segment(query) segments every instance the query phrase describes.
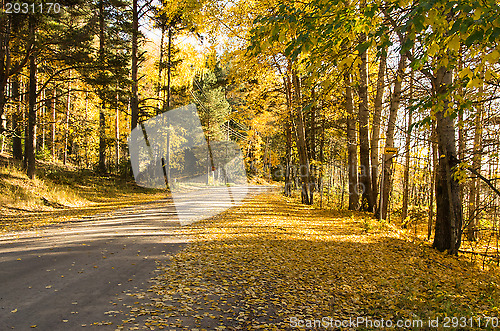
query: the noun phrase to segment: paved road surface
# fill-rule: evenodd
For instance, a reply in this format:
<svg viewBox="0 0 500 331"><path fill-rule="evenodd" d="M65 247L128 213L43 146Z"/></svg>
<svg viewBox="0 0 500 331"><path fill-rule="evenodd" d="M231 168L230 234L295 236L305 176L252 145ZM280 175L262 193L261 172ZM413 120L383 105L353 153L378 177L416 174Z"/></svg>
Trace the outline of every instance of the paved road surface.
<svg viewBox="0 0 500 331"><path fill-rule="evenodd" d="M174 206L170 199L123 209L114 212L38 230L12 233L0 236L0 330L32 330L32 326L39 330L68 330L83 329L114 330L124 317L120 312L125 310L125 306L139 300L130 294L149 288L148 280L154 276L156 260L164 260L179 251L190 239L182 235L183 229L179 224ZM202 213L211 210L213 204L198 204L192 213ZM249 195L259 193L270 188L255 186L249 188ZM212 197L219 193L215 190L205 192ZM107 324L99 327L94 323ZM190 201L187 193L184 200Z"/></svg>

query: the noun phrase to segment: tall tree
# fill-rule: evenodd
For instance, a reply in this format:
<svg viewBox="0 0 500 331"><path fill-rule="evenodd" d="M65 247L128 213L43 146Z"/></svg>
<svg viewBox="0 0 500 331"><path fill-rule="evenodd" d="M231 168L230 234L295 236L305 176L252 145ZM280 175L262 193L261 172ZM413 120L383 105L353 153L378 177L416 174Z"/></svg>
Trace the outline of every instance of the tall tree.
<svg viewBox="0 0 500 331"><path fill-rule="evenodd" d="M386 142L385 146L386 150L394 148L394 139L396 123L401 97L401 91L406 59L406 55L402 54L399 61L398 67L394 81L394 86L392 94L391 92L391 97L388 123L386 135ZM390 155L384 155L383 170L383 179L381 195L381 202L377 214L380 218L385 219L387 218L387 214L391 189L392 187L392 167L394 156Z"/></svg>
<svg viewBox="0 0 500 331"><path fill-rule="evenodd" d="M358 159L357 148L356 117L354 111L350 74L346 72L344 76L345 92L345 107L347 115L347 139L348 161L347 165L348 169L349 191L349 210L359 210L359 199L358 176Z"/></svg>
<svg viewBox="0 0 500 331"><path fill-rule="evenodd" d="M374 205L372 189L372 185L370 159L369 128L368 86L368 64L367 51L363 50L360 54L358 91L359 99L359 111L358 115L359 123L359 128L360 170L359 178L362 191L361 198L361 204L360 208L365 211L373 211ZM361 33L359 37L360 43L361 45L367 42L365 33Z"/></svg>
<svg viewBox="0 0 500 331"><path fill-rule="evenodd" d="M479 196L479 178L472 178L472 180L469 197L469 208L467 230L467 240L474 241L478 239L478 217L479 219L478 207L480 203ZM484 105L480 104L477 108L474 121L475 126L473 146L473 152L472 167L477 173L481 173L482 138ZM482 97L483 87L480 87L479 95Z"/></svg>
<svg viewBox="0 0 500 331"><path fill-rule="evenodd" d="M138 0L132 0L132 36L131 59L132 57L131 66L131 75L132 85L130 102L131 114L131 131L137 126L139 117L139 111L138 88L138 50L139 28L139 15Z"/></svg>
<svg viewBox="0 0 500 331"><path fill-rule="evenodd" d="M376 93L374 101L374 108L372 124L371 141L371 147L370 152L371 156L372 176L372 191L373 195L372 199L374 203L377 201L378 191L379 158L379 151L380 129L381 117L383 106L383 97L385 90L385 80L387 61L387 50L385 47L381 52L378 71Z"/></svg>
<svg viewBox="0 0 500 331"><path fill-rule="evenodd" d="M36 109L37 91L37 69L36 56L35 52L31 52L29 59L29 86L28 103L29 103L27 131L27 139L25 143L25 165L28 177L33 179L35 175L35 163L36 141L36 117L37 113ZM33 15L29 17L29 31L30 43L35 44L37 24L36 19Z"/></svg>
<svg viewBox="0 0 500 331"><path fill-rule="evenodd" d="M307 204L312 204L313 202L311 190L311 182L310 165L307 145L303 110L303 106L301 86L301 81L296 71L292 69L292 79L294 102L294 117L296 134L296 138L299 160L299 174L301 182L301 188L302 186L301 195L302 203Z"/></svg>

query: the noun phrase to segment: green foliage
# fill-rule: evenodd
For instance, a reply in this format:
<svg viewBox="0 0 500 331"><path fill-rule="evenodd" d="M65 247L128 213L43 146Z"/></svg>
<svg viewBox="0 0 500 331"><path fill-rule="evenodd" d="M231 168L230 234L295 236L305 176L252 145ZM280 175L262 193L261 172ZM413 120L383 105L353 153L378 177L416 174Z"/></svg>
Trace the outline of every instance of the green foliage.
<svg viewBox="0 0 500 331"><path fill-rule="evenodd" d="M50 150L46 147L43 149L39 149L36 154L36 159L41 160L47 161L51 159L51 154Z"/></svg>
<svg viewBox="0 0 500 331"><path fill-rule="evenodd" d="M130 40L132 31L131 20L131 13L126 9L128 5L127 1L121 0L116 1L106 0L95 0L88 3L88 8L93 13L86 25L87 30L95 36L96 40L92 43L91 52L91 60L80 67L80 72L87 83L93 87L96 93L103 102L110 106L116 104L117 95L121 103L128 104L129 82L129 66L131 54L131 47ZM103 35L103 40L100 40L100 19L104 20ZM102 5L102 13L99 7ZM103 45L102 49L100 46L101 42Z"/></svg>
<svg viewBox="0 0 500 331"><path fill-rule="evenodd" d="M231 108L226 98L226 75L219 61L214 60L209 56L207 60L206 68L196 74L193 80L193 95L194 101L197 106L201 122L205 132L209 135L211 140L216 139L222 139L222 132L221 125L228 120L228 116L231 112ZM211 60L214 64L210 65Z"/></svg>

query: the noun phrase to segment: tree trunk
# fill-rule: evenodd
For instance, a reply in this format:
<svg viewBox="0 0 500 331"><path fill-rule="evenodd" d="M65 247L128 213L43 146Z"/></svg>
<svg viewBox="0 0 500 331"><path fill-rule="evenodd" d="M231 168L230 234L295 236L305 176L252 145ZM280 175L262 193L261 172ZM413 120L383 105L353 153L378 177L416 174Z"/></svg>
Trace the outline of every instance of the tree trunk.
<svg viewBox="0 0 500 331"><path fill-rule="evenodd" d="M319 164L320 164L318 177L317 178L317 186L320 191L321 201L320 207L322 208L323 206L322 204L323 196L324 164L324 154L325 132L325 125L326 119L323 117L321 121L321 137L319 149Z"/></svg>
<svg viewBox="0 0 500 331"><path fill-rule="evenodd" d="M406 223L405 221L408 215L409 191L409 178L410 156L410 128L412 124L412 116L411 111L408 111L408 117L406 137L405 146L405 165L403 177L403 188L402 215L401 217L403 221L403 227L405 227ZM413 81L414 73L412 68L410 76L410 93L409 97L410 101L410 107L412 106L413 94Z"/></svg>
<svg viewBox="0 0 500 331"><path fill-rule="evenodd" d="M57 101L56 96L57 94L56 89L54 86L52 93L53 93L51 102L52 114L52 121L51 140L52 160L54 163L56 160L56 137L55 139L56 133L56 103Z"/></svg>
<svg viewBox="0 0 500 331"><path fill-rule="evenodd" d="M478 239L477 233L478 217L477 211L479 204L479 179L476 177L472 179L469 200L467 235L468 240L473 241ZM479 173L481 173L482 134L483 106L482 104L478 106L475 116L475 129L474 140L472 168ZM482 95L482 86L480 89L480 95Z"/></svg>
<svg viewBox="0 0 500 331"><path fill-rule="evenodd" d="M296 113L295 116L296 126L295 124L296 132L296 141L299 157L300 166L299 173L302 189L301 193L302 203L309 205L313 204L312 192L310 196L310 168L306 140L304 122L304 118L302 108L302 102L300 80L296 72L292 72L292 80L294 87L294 93Z"/></svg>
<svg viewBox="0 0 500 331"><path fill-rule="evenodd" d="M172 64L171 59L172 37L172 28L170 25L168 28L168 45L167 54L168 60L167 69L167 90L166 107L166 111L170 110L171 102L171 70ZM170 146L171 141L170 136L170 124L167 133L167 144L166 148L167 152L167 158L165 167L166 179L170 178ZM210 153L210 138L207 141L207 149ZM208 178L208 172L206 177ZM208 179L207 183L208 186ZM209 129L210 131L210 126ZM168 187L168 182L167 185Z"/></svg>
<svg viewBox="0 0 500 331"><path fill-rule="evenodd" d="M373 203L376 203L378 194L378 185L379 163L379 151L380 129L381 116L383 105L383 97L385 90L385 80L384 82L387 60L387 50L384 49L381 55L378 72L376 96L374 102L374 109L371 140L371 151L370 149L372 172L372 188L373 198L372 196Z"/></svg>
<svg viewBox="0 0 500 331"><path fill-rule="evenodd" d="M432 131L429 146L429 150L432 146L432 169L430 191L429 196L428 227L427 240L430 240L432 232L432 223L434 215L434 204L436 189L437 166L438 162L437 157L437 145L435 141L436 140L435 125L432 126Z"/></svg>
<svg viewBox="0 0 500 331"><path fill-rule="evenodd" d="M436 181L436 201L437 209L434 241L432 246L441 251L447 250L449 254L456 255L461 244L462 210L462 206L459 193L459 184L457 180L453 178L452 168L458 163L457 159L456 142L455 135L456 131L453 119L445 114L449 106L448 101L444 100L443 110L436 113L436 131L437 135L439 158L439 162ZM448 87L452 82L452 75L450 71L442 67L438 71L433 83L434 94L438 96L445 94Z"/></svg>
<svg viewBox="0 0 500 331"><path fill-rule="evenodd" d="M42 90L42 95L43 105L41 109L41 116L42 136L42 140L41 149L45 154L46 140L46 114L47 104L46 93L46 89Z"/></svg>
<svg viewBox="0 0 500 331"><path fill-rule="evenodd" d="M370 156L369 133L369 119L368 96L368 83L367 60L367 52L365 51L359 55L361 60L359 67L360 78L358 90L359 98L359 135L360 157L360 185L362 190L361 203L361 210L373 212L374 204L373 199L371 177ZM360 39L360 44L364 43L366 40L366 35L361 32Z"/></svg>
<svg viewBox="0 0 500 331"><path fill-rule="evenodd" d="M137 54L138 50L138 5L137 0L133 0L132 21L132 60L131 67L132 93L130 102L131 108L131 131L137 126L138 122L139 109L138 102L138 58Z"/></svg>
<svg viewBox="0 0 500 331"><path fill-rule="evenodd" d="M10 53L10 37L11 33L10 29L11 23L11 15L5 15L5 13L0 16L0 26L2 26L3 31L0 35L0 118L3 118L6 101L5 91L10 73L11 58ZM5 4L2 0L0 4L3 9ZM0 126L0 133L2 133L4 129L3 126Z"/></svg>
<svg viewBox="0 0 500 331"><path fill-rule="evenodd" d="M395 126L400 103L402 83L406 59L406 55L401 55L399 62L394 85L394 89L391 97L389 118L386 136L386 141L385 148L394 148L394 140ZM386 219L388 209L390 193L392 186L392 167L394 156L386 155L383 166L383 179L381 197L382 202L379 207L377 215L379 218Z"/></svg>
<svg viewBox="0 0 500 331"><path fill-rule="evenodd" d="M12 82L12 96L15 106L12 116L12 124L14 133L12 142L13 158L17 160L23 160L22 139L23 126L22 115L22 111L20 103L21 102L20 98L19 87L19 75L14 75Z"/></svg>
<svg viewBox="0 0 500 331"><path fill-rule="evenodd" d="M171 101L171 73L172 61L171 57L172 39L172 28L170 25L168 28L168 46L167 55L168 59L167 68L167 92L166 107L168 111L170 109Z"/></svg>
<svg viewBox="0 0 500 331"><path fill-rule="evenodd" d="M158 85L157 90L158 100L157 115L163 112L164 112L164 98L162 98L163 84L163 74L162 76L163 70L164 46L165 26L166 25L162 24L161 29L160 51L159 57L158 76Z"/></svg>
<svg viewBox="0 0 500 331"><path fill-rule="evenodd" d="M64 148L63 160L63 164L66 165L67 161L68 148L69 128L70 106L71 108L71 84L72 83L68 82L68 91L66 103L65 127L65 133L64 137L65 141ZM70 78L71 80L71 75Z"/></svg>
<svg viewBox="0 0 500 331"><path fill-rule="evenodd" d="M86 168L89 168L89 157L88 153L89 139L89 135L86 129L84 135L85 160L85 164ZM89 104L88 92L86 92L85 95L85 110L84 114L85 118L85 128L88 128L88 102Z"/></svg>
<svg viewBox="0 0 500 331"><path fill-rule="evenodd" d="M29 97L28 114L27 137L25 144L25 159L27 176L31 179L33 179L35 174L35 160L36 138L36 92L37 94L36 87L37 82L36 79L36 75L37 67L35 53L31 52L29 59ZM36 29L34 16L29 18L29 30L31 43L33 44L35 40L35 33Z"/></svg>
<svg viewBox="0 0 500 331"><path fill-rule="evenodd" d="M310 121L309 126L306 126L306 131L305 133L306 139L309 139L310 144L308 148L309 153L308 154L310 163L309 178L310 187L309 192L311 202L313 199L313 194L319 187L317 184L317 166L314 164L317 159L316 144L316 125L317 117L316 115L317 107L313 105L310 109ZM315 92L313 87L311 95L312 103L315 99Z"/></svg>
<svg viewBox="0 0 500 331"><path fill-rule="evenodd" d="M99 157L98 168L101 173L106 173L106 129L105 106L105 96L103 91L100 96L101 101L100 105L99 120ZM99 49L100 65L103 66L105 65L104 44L104 30L105 26L104 17L104 6L103 1L105 0L100 0L99 5Z"/></svg>
<svg viewBox="0 0 500 331"><path fill-rule="evenodd" d="M354 112L350 74L345 72L344 79L346 91L345 92L345 107L347 115L347 134L348 166L349 194L349 210L359 210L358 170L357 137L356 132L356 116Z"/></svg>
<svg viewBox="0 0 500 331"><path fill-rule="evenodd" d="M117 173L119 171L120 155L120 137L119 116L119 99L118 94L117 92L116 99L116 103L115 124L115 153L116 165L116 169Z"/></svg>
<svg viewBox="0 0 500 331"><path fill-rule="evenodd" d="M286 136L286 155L285 176L284 195L288 197L292 195L292 181L291 176L292 154L292 101L291 84L289 75L287 74L286 78L283 76L285 90L286 94L287 112L287 116L285 132Z"/></svg>
<svg viewBox="0 0 500 331"><path fill-rule="evenodd" d="M458 157L460 160L464 160L466 145L464 128L464 124L463 112L459 110L458 115ZM460 45L460 52L458 62L458 71L461 71L463 68L463 61L462 57L463 51L463 45ZM460 190L459 194L462 201L464 200L463 189L464 189L462 185L460 185ZM461 85L458 92L461 97L465 97L464 90Z"/></svg>

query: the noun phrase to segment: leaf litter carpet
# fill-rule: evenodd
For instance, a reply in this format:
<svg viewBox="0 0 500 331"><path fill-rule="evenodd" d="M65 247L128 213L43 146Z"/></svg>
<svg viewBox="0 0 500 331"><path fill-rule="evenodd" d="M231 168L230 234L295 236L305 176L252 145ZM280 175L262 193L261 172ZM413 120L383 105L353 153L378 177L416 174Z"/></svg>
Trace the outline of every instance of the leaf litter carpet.
<svg viewBox="0 0 500 331"><path fill-rule="evenodd" d="M305 321L300 329L333 329L333 321L361 318L375 320L423 320L423 329L430 318L439 318L441 323L446 318L456 317L471 323L465 329L484 329L485 318L497 317L500 297L499 274L495 269L485 271L463 258L451 257L433 250L428 243L412 242L403 232L388 224L373 220L369 214L355 212L319 210L274 193L261 195L212 219L203 221L181 229L192 237L192 243L158 267L160 271L148 292L134 294L142 300L131 307L127 317L117 329L178 330L293 330L297 320ZM304 324L309 320L320 320L326 317L327 325ZM360 324L356 329L371 329L370 324ZM482 318L481 328L476 323L478 318Z"/></svg>

